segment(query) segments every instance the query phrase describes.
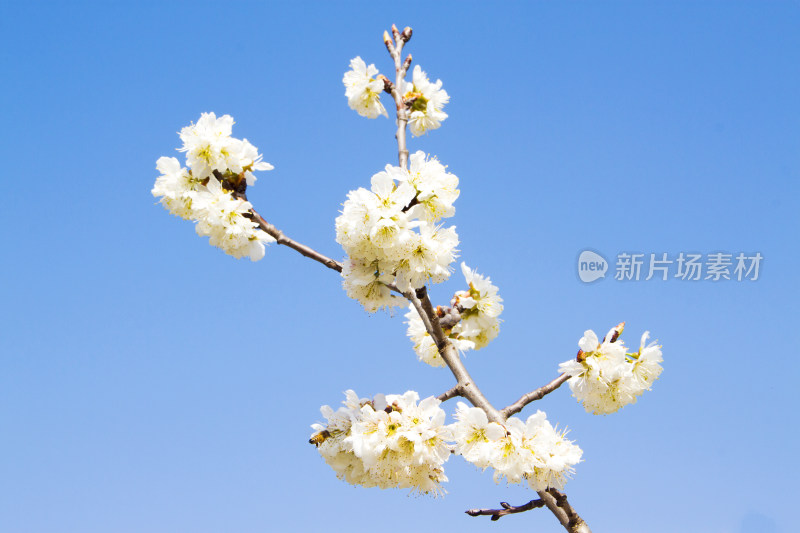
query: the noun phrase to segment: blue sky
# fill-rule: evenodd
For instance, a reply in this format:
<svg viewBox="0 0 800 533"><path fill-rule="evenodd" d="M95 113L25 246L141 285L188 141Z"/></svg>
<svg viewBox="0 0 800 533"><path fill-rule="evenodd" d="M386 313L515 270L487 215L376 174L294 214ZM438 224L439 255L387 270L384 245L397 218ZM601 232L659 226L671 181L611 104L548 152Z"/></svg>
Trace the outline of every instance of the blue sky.
<svg viewBox="0 0 800 533"><path fill-rule="evenodd" d="M391 66L380 36L392 23L415 28L408 52L452 96L444 126L409 145L435 155L462 181L456 216L462 260L492 278L506 302L500 338L466 358L470 373L499 408L557 376L557 364L573 356L585 328L603 332L624 319L629 347L648 329L663 345L665 371L650 393L617 414L598 418L584 412L563 388L522 413L544 409L585 451L566 493L595 531L739 533L792 531L797 475L796 352L800 153L800 6L797 2L423 3L109 3L6 2L0 3L4 182L14 192L0 215L6 228L0 294L0 533L254 532L316 529L361 531L562 531L544 510L505 518L497 524L462 514L465 509L529 501L531 490L500 485L454 456L445 466L451 481L443 500L353 487L338 480L306 440L323 404L338 405L349 387L363 396L417 390L423 396L440 394L454 383L448 373L416 361L400 313L369 315L343 293L336 274L284 248L272 247L260 263L232 259L194 235L191 225L168 215L150 196L158 156L176 155L177 131L207 111L234 115L234 136L250 139L274 166L248 194L261 213L291 236L337 258L333 221L347 194L397 158L391 119L365 120L347 108L340 77L357 54L386 73ZM613 261L618 253L760 253L764 257L758 281L578 281L575 259L587 247ZM445 303L462 284L457 276L432 290L434 303Z"/></svg>

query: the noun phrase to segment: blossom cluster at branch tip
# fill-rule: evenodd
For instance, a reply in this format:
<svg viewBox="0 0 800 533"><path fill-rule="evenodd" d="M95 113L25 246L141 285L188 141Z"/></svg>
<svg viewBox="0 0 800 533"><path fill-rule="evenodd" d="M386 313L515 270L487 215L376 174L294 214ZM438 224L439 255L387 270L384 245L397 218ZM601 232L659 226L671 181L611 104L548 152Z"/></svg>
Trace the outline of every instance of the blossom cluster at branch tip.
<svg viewBox="0 0 800 533"><path fill-rule="evenodd" d="M254 261L263 258L266 244L276 240L258 227L251 214L252 205L233 191L243 193L247 186L251 186L257 181L253 171L270 170L274 167L263 161L256 147L246 140L231 137L233 120L229 114L217 118L214 113L203 113L197 123L183 128L179 134L184 146L178 150L186 153L186 169L173 157L160 157L155 168L162 174L156 180L152 193L169 212L184 219L196 221L195 231L201 236L208 236L210 244L218 247L235 258L247 257Z"/></svg>
<svg viewBox="0 0 800 533"><path fill-rule="evenodd" d="M336 220L336 239L347 254L343 267L344 287L350 297L358 300L370 313L384 307L402 305L404 300L393 295L388 286L393 283L402 292L423 287L429 281L437 284L447 279L451 272L451 263L455 260L458 237L453 226L445 228L439 221L456 213L453 203L458 196L458 179L434 158L429 159L422 151L410 155L409 169L387 165L384 170L372 176L370 190L360 188L349 193L340 215Z"/></svg>
<svg viewBox="0 0 800 533"><path fill-rule="evenodd" d="M328 424L315 424L311 426L316 432L309 442L316 444L319 452L340 478L354 485L385 488L406 488L422 493L437 495L443 493L441 483L447 481L442 465L450 457L449 430L444 424L445 412L439 407L440 401L432 396L420 401L417 392L409 391L402 395L377 395L371 399L360 399L353 390L347 390L344 406L335 411L329 406L322 406L321 411Z"/></svg>
<svg viewBox="0 0 800 533"><path fill-rule="evenodd" d="M638 353L626 353L626 348L618 336L622 334L623 323L611 330L601 343L593 331L587 330L579 342L580 350L577 358L560 364L559 370L570 376L568 382L574 397L583 404L587 412L595 414L609 414L617 411L628 404L635 403L639 395L650 388L663 370L660 364L663 361L661 347L654 342L646 344L650 332L645 332L642 336Z"/></svg>
<svg viewBox="0 0 800 533"><path fill-rule="evenodd" d="M432 130L439 128L441 124L448 116L443 110L444 106L448 103L450 98L446 91L442 89L442 81L438 80L434 83L430 82L425 72L421 70L420 66L416 65L413 71L411 83L406 82L402 91L404 102L410 103L410 111L408 124L411 132L414 136L421 136Z"/></svg>
<svg viewBox="0 0 800 533"><path fill-rule="evenodd" d="M492 284L490 278L482 276L462 262L461 269L470 289L457 292L452 299L449 311L457 313L458 322L449 327L442 326L444 331L450 341L459 351L463 352L473 349L482 349L499 334L499 316L503 310L502 299L498 294L498 288ZM410 304L408 312L405 316L408 326L407 334L410 338L419 359L434 367L445 366L433 339L427 331L417 310Z"/></svg>
<svg viewBox="0 0 800 533"><path fill-rule="evenodd" d="M409 488L414 491L436 495L443 493L441 483L448 480L442 468L452 451L482 469L493 468L495 481L505 478L509 483L527 482L532 489L562 488L581 459L582 449L565 438L566 431L558 431L547 421L545 413L538 411L524 422L514 416L502 424L489 422L484 410L459 402L453 424L444 425L445 415L437 398L430 397L420 401L417 392L409 391L402 395L377 395L371 399L360 398L349 389L342 407L335 411L330 406L322 406L321 411L327 423L311 425L315 431L310 440L339 478L355 485L385 488Z"/></svg>
<svg viewBox="0 0 800 533"><path fill-rule="evenodd" d="M455 417L458 421L451 426L455 445L454 451L479 468L484 469L490 467L494 469L494 480L498 483L504 477L508 483L517 484L526 481L531 488L538 491L550 488L561 489L574 472L574 465L581 461L582 449L565 438L566 431L557 431L547 420L544 412L538 411L523 422L519 418L511 417L502 424L489 421L483 409L468 406L459 401Z"/></svg>
<svg viewBox="0 0 800 533"><path fill-rule="evenodd" d="M378 76L378 69L371 63L368 67L360 56L350 60L351 70L345 72L342 80L345 87L345 95L348 100L348 105L360 115L369 118L376 118L380 115L389 117L380 100L380 95L384 88L384 83Z"/></svg>

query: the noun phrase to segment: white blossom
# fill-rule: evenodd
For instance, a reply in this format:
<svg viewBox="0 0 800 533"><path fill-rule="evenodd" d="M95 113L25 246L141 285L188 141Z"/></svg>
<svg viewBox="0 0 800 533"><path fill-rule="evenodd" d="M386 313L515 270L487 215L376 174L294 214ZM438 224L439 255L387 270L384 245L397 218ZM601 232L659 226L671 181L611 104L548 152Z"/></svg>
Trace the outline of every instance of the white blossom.
<svg viewBox="0 0 800 533"><path fill-rule="evenodd" d="M193 175L199 179L204 179L212 175L214 171L224 172L228 167L229 163L228 159L232 156L229 150L233 121L231 115L224 115L218 119L214 113L203 113L197 123L183 128L179 135L184 144L180 151L186 152L187 164L192 171Z"/></svg>
<svg viewBox="0 0 800 533"><path fill-rule="evenodd" d="M348 99L348 105L360 115L369 118L375 118L379 115L389 116L380 100L380 95L384 88L384 82L377 78L378 71L373 64L367 65L359 56L350 61L351 70L345 73L342 80L346 89L345 95Z"/></svg>
<svg viewBox="0 0 800 533"><path fill-rule="evenodd" d="M440 401L432 396L420 401L417 392L409 391L402 395L377 395L372 399L359 399L353 391L347 391L345 405L334 412L329 406L323 406L321 412L328 423L311 425L316 432L311 439L324 459L334 470L339 478L356 485L385 488L406 488L422 493L437 495L443 493L441 483L447 481L443 468L450 455L450 429L444 425L445 413L439 406Z"/></svg>
<svg viewBox="0 0 800 533"><path fill-rule="evenodd" d="M230 115L224 115L218 118L212 113L202 113L197 123L183 128L179 134L184 144L179 150L186 153L187 164L195 178L202 180L212 175L214 171L222 173L230 172L234 174L239 174L246 171L246 176L249 186L254 183L255 177L251 172L257 170L270 170L274 167L268 163L262 161L262 157L254 146L245 139L241 140L231 137L234 121Z"/></svg>
<svg viewBox="0 0 800 533"><path fill-rule="evenodd" d="M218 118L214 113L203 113L197 123L183 128L179 134L184 144L180 151L186 152L187 168L182 168L177 159L164 157L159 159L156 166L162 175L157 178L152 192L170 212L182 218L196 222L196 232L202 236L208 236L210 244L218 247L236 258L248 257L255 262L264 257L266 243L274 242L274 238L259 228L250 212L252 205L241 197L234 196L231 183L238 183L244 187L255 184L253 171L273 169L272 165L263 161L256 147L246 140L231 137L233 120L228 114Z"/></svg>
<svg viewBox="0 0 800 533"><path fill-rule="evenodd" d="M198 222L195 228L199 236L209 236L211 245L219 247L228 254L237 258L248 257L254 261L260 260L264 256L265 250L264 245L276 240L259 228L257 223L250 218L246 217L252 206L249 202L235 198L225 190L216 178L210 177L205 188L194 193L192 197L195 212L198 217Z"/></svg>
<svg viewBox="0 0 800 533"><path fill-rule="evenodd" d="M417 192L418 207L424 211L420 217L430 222L435 223L441 219L453 216L455 212L454 202L459 197L458 179L455 175L446 171L446 167L434 158L428 159L423 151L417 151L409 157L409 171L398 173L396 179L404 180L414 187Z"/></svg>
<svg viewBox="0 0 800 533"><path fill-rule="evenodd" d="M173 214L187 220L194 219L191 197L191 193L202 186L200 180L194 178L188 170L182 167L177 159L173 157L160 157L157 162L156 167L162 175L158 177L151 192L156 197L160 197L160 201L165 208Z"/></svg>
<svg viewBox="0 0 800 533"><path fill-rule="evenodd" d="M639 386L641 391L650 389L653 383L660 375L663 369L659 364L663 361L661 349L661 346L653 342L645 346L650 333L646 331L642 336L639 350L635 357L634 367L632 373L634 378Z"/></svg>
<svg viewBox="0 0 800 533"><path fill-rule="evenodd" d="M658 378L662 370L660 364L662 360L661 347L652 343L645 347L649 332L643 334L639 351L635 354L627 354L623 342L618 338L622 330L621 325L612 329L601 343L593 331L587 330L579 342L580 352L577 358L560 364L559 370L571 376L568 381L574 397L583 404L586 411L595 414L609 414L617 411L626 405L636 402L638 396L650 388L654 380Z"/></svg>
<svg viewBox="0 0 800 533"><path fill-rule="evenodd" d="M565 438L566 431L559 432L547 421L545 413L538 411L524 422L516 417L511 417L502 424L489 421L484 410L459 402L455 417L458 421L450 426L455 442L454 451L479 468L494 468L494 482L504 479L509 483L517 484L526 481L532 489L539 491L548 488L562 489L567 480L574 472L574 466L580 461L582 453L580 448Z"/></svg>
<svg viewBox="0 0 800 533"><path fill-rule="evenodd" d="M435 227L424 221L418 222L419 233L413 236L409 246L404 247L405 255L397 261L395 270L397 287L403 292L421 287L429 280L434 283L440 283L448 279L451 273L451 264L455 259L456 247L458 243L458 237L454 226L446 227Z"/></svg>
<svg viewBox="0 0 800 533"><path fill-rule="evenodd" d="M451 263L455 260L458 237L454 227L444 227L434 222L454 213L451 203L449 208L439 207L434 215L431 206L441 206L456 199L458 178L446 172L441 164L434 160L427 161L423 153L419 151L414 157L416 167L413 175L407 170L389 165L371 177L371 190L360 188L349 193L340 215L336 220L336 240L344 248L349 266L343 270L344 286L350 296L359 300L369 312L393 304L387 285L393 284L401 293L420 288L429 282L438 283L447 279L452 271Z"/></svg>
<svg viewBox="0 0 800 533"><path fill-rule="evenodd" d="M443 112L443 108L449 101L449 96L446 91L442 89L442 81L438 80L434 83L430 82L425 72L421 70L420 66L416 65L413 71L412 83L406 83L403 97L407 101L413 98L408 124L411 132L414 136L420 136L431 130L439 128L448 115Z"/></svg>
<svg viewBox="0 0 800 533"><path fill-rule="evenodd" d="M251 186L255 184L256 178L252 171L271 170L275 167L262 160L263 156L259 154L257 148L245 139L239 140L232 137L228 149L231 155L228 158L228 171L237 174L244 172L246 180L247 186Z"/></svg>
<svg viewBox="0 0 800 533"><path fill-rule="evenodd" d="M369 313L375 312L382 308L389 308L404 305L406 301L393 293L388 286L393 279L391 275L381 270L381 264L378 260L368 261L353 259L347 259L343 264L343 287L349 297L358 300Z"/></svg>
<svg viewBox="0 0 800 533"><path fill-rule="evenodd" d="M503 426L495 422L490 422L482 408L468 407L464 402L458 402L455 417L457 422L451 425L455 446L454 451L479 468L485 469L491 466L495 451L496 444L507 435L507 431Z"/></svg>
<svg viewBox="0 0 800 533"><path fill-rule="evenodd" d="M490 277L484 277L468 267L465 262L461 264L462 272L469 287L468 291L460 291L455 294L454 302L461 310L461 320L452 330L459 338L472 341L475 345L475 349L480 349L484 347L499 334L499 316L503 310L502 299L498 294L498 287L492 284Z"/></svg>

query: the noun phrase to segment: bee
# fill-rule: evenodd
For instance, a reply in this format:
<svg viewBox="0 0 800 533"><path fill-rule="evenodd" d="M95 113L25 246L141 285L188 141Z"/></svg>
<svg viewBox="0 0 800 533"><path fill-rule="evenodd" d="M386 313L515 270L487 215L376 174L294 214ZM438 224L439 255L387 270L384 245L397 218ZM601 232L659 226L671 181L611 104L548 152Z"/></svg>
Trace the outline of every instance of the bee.
<svg viewBox="0 0 800 533"><path fill-rule="evenodd" d="M318 447L327 439L331 437L331 434L327 430L323 430L313 434L309 440L309 444L313 444Z"/></svg>

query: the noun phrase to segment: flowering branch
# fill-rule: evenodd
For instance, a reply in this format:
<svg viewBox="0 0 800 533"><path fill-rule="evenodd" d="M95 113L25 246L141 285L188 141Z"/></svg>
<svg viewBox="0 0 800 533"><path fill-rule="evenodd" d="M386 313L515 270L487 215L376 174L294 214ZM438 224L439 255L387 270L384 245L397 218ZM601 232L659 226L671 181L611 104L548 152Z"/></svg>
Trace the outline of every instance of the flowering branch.
<svg viewBox="0 0 800 533"><path fill-rule="evenodd" d="M419 313L441 356L456 379L460 395L469 400L474 406L482 409L490 421L501 423L506 420L486 398L474 382L460 358L456 349L445 335L438 318L428 297L426 288L422 287L414 294L408 293L407 296Z"/></svg>
<svg viewBox="0 0 800 533"><path fill-rule="evenodd" d="M502 509L471 509L464 512L472 517L481 516L491 516L491 520L495 521L505 515L523 512L534 509L544 507L546 503L541 499L534 499L525 504L518 506L512 506L506 502L501 502Z"/></svg>
<svg viewBox="0 0 800 533"><path fill-rule="evenodd" d="M571 377L565 373L562 373L561 375L547 384L535 390L524 395L514 403L506 407L499 412L506 418L521 411L527 404L540 399L558 388Z"/></svg>
<svg viewBox="0 0 800 533"><path fill-rule="evenodd" d="M500 412L492 405L472 379L460 358L457 350L443 330L439 315L432 305L427 293L427 289L424 284L421 288L403 293L418 313L439 354L456 379L457 384L438 398L441 402L456 396L462 396L484 412L489 422L500 424L506 421L509 415L519 411L533 399L525 401L526 397L521 398L522 403L516 411ZM388 32L384 32L384 43L395 63L396 79L394 85L384 78L384 90L390 93L395 101L397 113L397 134L399 168L406 170L408 163L408 151L406 141L406 129L408 122L408 109L401 93L407 71L412 59L410 54L403 64L400 59L403 46L411 37L412 30L407 26L401 34L394 24L392 30L394 41L390 38ZM560 506L553 495L544 491L539 491L540 500L534 500L516 510L512 510L511 505L493 516L491 520L496 520L504 514L525 511L536 507L547 506L565 528L572 533L592 533L570 506L571 514ZM566 378L560 382L552 386L552 391L564 382ZM581 525L582 529L574 529L574 525ZM567 506L565 495L562 502ZM544 396L548 392L542 392L540 397Z"/></svg>
<svg viewBox="0 0 800 533"><path fill-rule="evenodd" d="M456 388L459 394L469 400L474 406L479 407L485 411L490 420L499 422L503 420L500 415L475 384L461 361L456 349L448 340L441 326L437 315L427 295L427 290L424 286L416 291L409 291L403 294L414 306L423 322L427 331L434 341L439 353L457 380ZM408 166L408 152L406 140L406 129L408 122L408 110L399 89L403 86L405 76L412 60L411 54L401 63L402 46L411 39L412 31L408 26L401 33L396 26L392 25L393 40L386 31L383 36L384 43L394 61L396 72L396 80L390 91L396 103L397 117L397 137L399 166L404 169Z"/></svg>
<svg viewBox="0 0 800 533"><path fill-rule="evenodd" d="M268 244L275 241L343 275L343 288L369 312L402 305L408 300L408 334L421 361L435 367L448 366L457 384L439 396L420 399L416 391L362 398L347 390L344 406L335 411L327 405L320 410L328 423L312 425L316 431L310 441L341 478L355 485L406 488L429 494L442 493L443 463L454 453L481 469L493 468L495 481L505 478L509 483L527 483L540 497L517 507L502 501L502 509L473 509L466 512L472 516L490 516L493 522L506 515L546 506L569 533L591 533L588 527L560 491L580 461L582 450L549 423L541 410L523 420L512 415L568 382L574 395L589 412L607 415L632 402L661 375L662 349L643 334L638 352L629 353L619 338L625 323L617 325L601 342L592 330L585 331L576 357L559 365L560 376L498 411L471 378L459 353L484 348L498 335L503 300L489 278L461 263L468 289L456 291L448 307L433 306L427 292L428 283L440 283L450 277L459 239L454 226L446 227L439 221L454 216L459 181L441 162L419 150L409 156L406 130L416 137L439 128L448 115L443 110L450 98L439 79L434 84L417 64L410 82L405 81L413 57L402 58L403 47L413 35L410 27L401 31L395 26L382 37L396 68L394 82L357 56L343 78L348 105L360 115L371 119L388 115L379 97L388 92L396 104L398 167L390 165L372 176L370 189L351 190L336 223L336 242L343 246L347 259L342 263L288 237L258 213L246 197L246 189L257 181L253 172L273 169L247 140L232 137L233 117L203 113L198 122L180 130L188 169L173 157L160 157L155 167L161 172L151 192L170 213L195 223L196 232L230 255L260 261ZM458 401L454 424L446 425L440 403L460 395L474 406Z"/></svg>
<svg viewBox="0 0 800 533"><path fill-rule="evenodd" d="M322 254L311 248L288 237L280 230L265 220L254 208L250 207L248 211L249 216L253 221L257 223L259 228L272 237L279 245L283 245L293 249L305 256L319 262L329 268L339 272L343 271L341 263ZM246 193L247 183L244 172L238 175L227 177L220 171L214 170L212 173L219 182L224 184L232 189L231 195L233 198L243 200L249 204Z"/></svg>

